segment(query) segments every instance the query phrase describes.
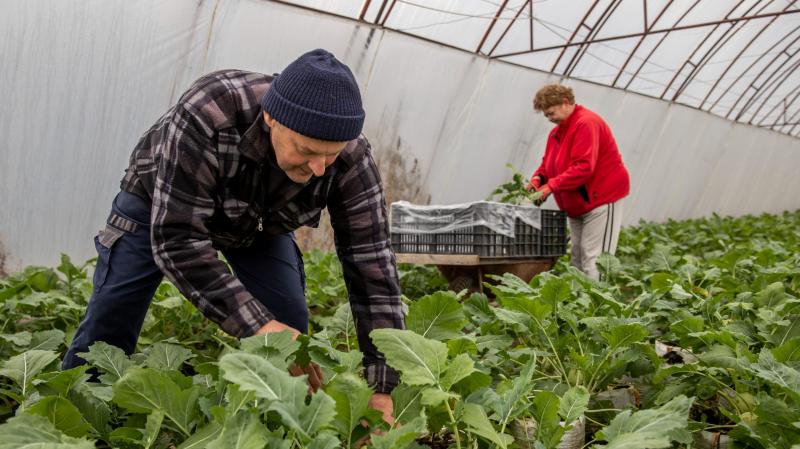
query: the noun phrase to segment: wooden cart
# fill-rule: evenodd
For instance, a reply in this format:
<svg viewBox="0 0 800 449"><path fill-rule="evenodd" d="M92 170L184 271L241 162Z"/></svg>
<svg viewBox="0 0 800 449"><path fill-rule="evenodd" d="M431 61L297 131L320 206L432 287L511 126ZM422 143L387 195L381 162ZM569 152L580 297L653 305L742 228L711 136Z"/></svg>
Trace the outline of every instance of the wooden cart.
<svg viewBox="0 0 800 449"><path fill-rule="evenodd" d="M465 254L450 255L446 254L431 254L397 253L397 262L402 263L436 265L448 282L451 289L456 292L466 289L473 292L483 292L483 283L489 274L500 275L507 273L513 274L528 282L537 274L550 269L559 257L527 257L521 258L481 257L477 255Z"/></svg>

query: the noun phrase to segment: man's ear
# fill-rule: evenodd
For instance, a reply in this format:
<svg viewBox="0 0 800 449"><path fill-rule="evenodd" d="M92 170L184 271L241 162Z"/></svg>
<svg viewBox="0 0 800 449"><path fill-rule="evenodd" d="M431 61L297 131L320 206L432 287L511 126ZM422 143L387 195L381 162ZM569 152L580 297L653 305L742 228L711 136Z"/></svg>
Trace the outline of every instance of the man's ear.
<svg viewBox="0 0 800 449"><path fill-rule="evenodd" d="M273 128L275 123L275 121L267 112L263 112L263 116L266 124L271 128Z"/></svg>

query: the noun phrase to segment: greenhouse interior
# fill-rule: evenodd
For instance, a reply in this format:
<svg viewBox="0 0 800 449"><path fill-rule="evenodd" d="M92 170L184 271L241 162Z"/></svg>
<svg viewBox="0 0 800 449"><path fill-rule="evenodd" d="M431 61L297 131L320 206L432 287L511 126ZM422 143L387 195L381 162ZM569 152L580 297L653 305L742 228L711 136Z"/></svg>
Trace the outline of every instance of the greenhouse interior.
<svg viewBox="0 0 800 449"><path fill-rule="evenodd" d="M0 379L0 449L221 449L421 449L622 449L703 448L800 449L800 1L780 0L0 0L0 85L7 106L0 109L0 156Z"/></svg>

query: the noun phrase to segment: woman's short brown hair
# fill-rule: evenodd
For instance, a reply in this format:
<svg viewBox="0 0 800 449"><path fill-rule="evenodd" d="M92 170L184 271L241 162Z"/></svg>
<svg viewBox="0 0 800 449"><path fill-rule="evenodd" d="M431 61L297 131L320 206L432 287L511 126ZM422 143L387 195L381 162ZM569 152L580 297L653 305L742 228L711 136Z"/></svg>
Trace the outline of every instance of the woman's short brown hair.
<svg viewBox="0 0 800 449"><path fill-rule="evenodd" d="M575 104L575 99L573 90L571 88L557 84L552 84L542 87L536 94L533 103L534 109L537 111L542 111L550 107L563 104L564 100L568 100L569 104Z"/></svg>

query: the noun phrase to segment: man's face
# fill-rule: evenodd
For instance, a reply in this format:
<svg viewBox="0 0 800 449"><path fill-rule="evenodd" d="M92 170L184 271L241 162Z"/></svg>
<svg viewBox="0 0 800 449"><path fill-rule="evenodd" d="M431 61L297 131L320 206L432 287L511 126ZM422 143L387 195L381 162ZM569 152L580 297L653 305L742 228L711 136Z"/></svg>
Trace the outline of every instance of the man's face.
<svg viewBox="0 0 800 449"><path fill-rule="evenodd" d="M573 112L575 105L569 103L566 99L562 104L551 106L547 108L542 111L544 116L550 121L555 124L559 124L565 120Z"/></svg>
<svg viewBox="0 0 800 449"><path fill-rule="evenodd" d="M304 136L282 125L272 118L265 111L264 120L270 128L270 134L278 165L292 181L303 184L309 181L312 176L320 177L324 174L326 167L332 164L343 150L348 142L323 141Z"/></svg>

